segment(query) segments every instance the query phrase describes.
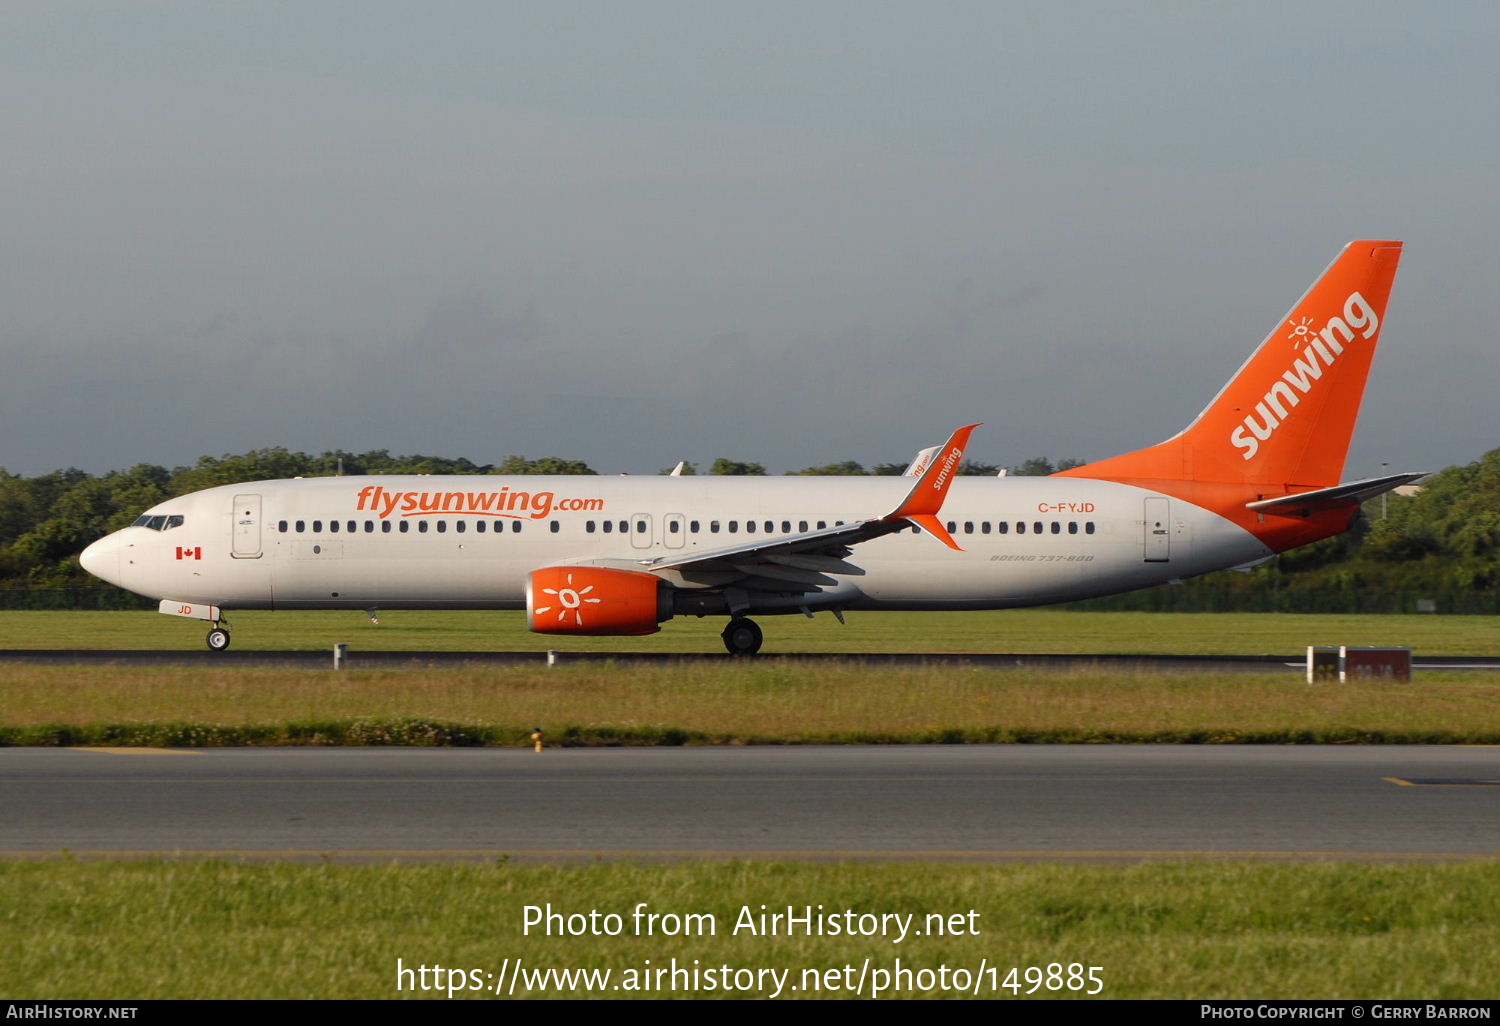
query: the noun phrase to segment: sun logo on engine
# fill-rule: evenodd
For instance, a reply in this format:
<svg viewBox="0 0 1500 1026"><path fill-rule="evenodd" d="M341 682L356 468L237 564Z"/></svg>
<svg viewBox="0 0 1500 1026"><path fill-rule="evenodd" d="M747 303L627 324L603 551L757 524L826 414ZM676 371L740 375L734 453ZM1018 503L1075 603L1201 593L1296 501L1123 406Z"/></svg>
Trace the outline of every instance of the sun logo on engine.
<svg viewBox="0 0 1500 1026"><path fill-rule="evenodd" d="M1294 342L1294 348L1301 347L1314 333L1310 326L1313 320L1311 317L1305 316L1295 323L1290 320L1287 323L1292 329L1287 337Z"/></svg>
<svg viewBox="0 0 1500 1026"><path fill-rule="evenodd" d="M590 585L580 590L572 588L573 576L570 572L567 576L567 587L558 589L546 588L542 589L543 593L554 596L558 603L556 621L560 623L565 621L571 613L575 627L583 627L582 606L586 604L601 604L603 599L586 597L595 587ZM537 607L534 614L541 615L552 611L554 606Z"/></svg>

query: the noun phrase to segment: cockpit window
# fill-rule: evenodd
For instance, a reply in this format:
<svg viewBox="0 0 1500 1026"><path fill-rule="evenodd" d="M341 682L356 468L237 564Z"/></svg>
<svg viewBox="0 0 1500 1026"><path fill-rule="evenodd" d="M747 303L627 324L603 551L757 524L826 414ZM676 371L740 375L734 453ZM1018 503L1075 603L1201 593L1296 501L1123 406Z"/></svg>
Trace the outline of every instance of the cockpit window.
<svg viewBox="0 0 1500 1026"><path fill-rule="evenodd" d="M155 531L164 531L183 526L185 519L183 515L143 515L133 522L132 526L140 526Z"/></svg>

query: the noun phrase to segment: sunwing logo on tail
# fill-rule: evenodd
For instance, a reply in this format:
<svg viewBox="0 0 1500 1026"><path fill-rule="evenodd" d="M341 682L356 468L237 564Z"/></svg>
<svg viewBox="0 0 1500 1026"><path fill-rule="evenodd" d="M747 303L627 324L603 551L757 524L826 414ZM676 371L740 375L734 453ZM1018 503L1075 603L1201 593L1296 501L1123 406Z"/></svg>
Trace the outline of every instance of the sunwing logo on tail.
<svg viewBox="0 0 1500 1026"><path fill-rule="evenodd" d="M1276 380L1255 407L1230 434L1232 446L1242 450L1242 458L1247 461L1254 458L1263 442L1269 440L1294 407L1317 386L1326 368L1331 368L1343 352L1345 344L1353 342L1357 332L1364 341L1373 338L1379 328L1379 318L1365 298L1357 291L1350 294L1344 302L1342 316L1330 316L1323 329L1314 331L1312 317L1304 316L1287 322L1287 338L1292 341L1294 350L1291 367Z"/></svg>

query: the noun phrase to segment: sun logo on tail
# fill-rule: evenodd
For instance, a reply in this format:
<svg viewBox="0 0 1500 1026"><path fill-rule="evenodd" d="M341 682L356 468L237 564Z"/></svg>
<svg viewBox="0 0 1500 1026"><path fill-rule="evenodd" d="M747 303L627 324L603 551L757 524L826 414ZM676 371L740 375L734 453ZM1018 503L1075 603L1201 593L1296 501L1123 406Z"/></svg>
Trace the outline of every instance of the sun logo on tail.
<svg viewBox="0 0 1500 1026"><path fill-rule="evenodd" d="M1316 333L1310 326L1313 320L1310 316L1304 316L1297 322L1288 320L1287 325L1293 329L1287 337L1294 342L1294 348L1298 348Z"/></svg>
<svg viewBox="0 0 1500 1026"><path fill-rule="evenodd" d="M571 612L575 626L584 626L581 607L585 604L601 604L603 599L585 597L595 589L591 584L580 591L573 588L573 576L570 572L567 576L567 587L559 589L546 588L542 589L543 593L555 597L559 604L556 619L559 623L564 622ZM535 614L540 615L553 611L553 606L535 608Z"/></svg>

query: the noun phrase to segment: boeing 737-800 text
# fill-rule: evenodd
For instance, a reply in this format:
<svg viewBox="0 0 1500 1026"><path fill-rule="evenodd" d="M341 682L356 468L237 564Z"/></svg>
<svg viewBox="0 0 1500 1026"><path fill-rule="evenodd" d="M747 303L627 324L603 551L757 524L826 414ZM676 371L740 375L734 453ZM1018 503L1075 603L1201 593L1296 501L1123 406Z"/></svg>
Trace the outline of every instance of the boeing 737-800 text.
<svg viewBox="0 0 1500 1026"><path fill-rule="evenodd" d="M923 451L904 477L343 477L266 481L213 488L165 501L83 552L82 566L105 581L160 600L161 612L211 621L210 648L229 645L225 609L526 609L531 630L556 635L645 635L675 616L727 616L724 641L731 654L755 653L763 635L748 615L877 609L944 610L1030 606L1113 594L1245 564L1348 530L1362 501L1422 475L1403 474L1339 483L1401 252L1399 241L1357 241L1349 244L1190 426L1158 445L1040 478L957 476L973 424L957 430L942 447Z"/></svg>

